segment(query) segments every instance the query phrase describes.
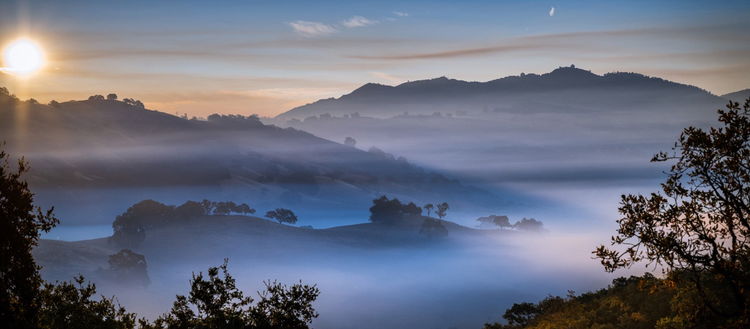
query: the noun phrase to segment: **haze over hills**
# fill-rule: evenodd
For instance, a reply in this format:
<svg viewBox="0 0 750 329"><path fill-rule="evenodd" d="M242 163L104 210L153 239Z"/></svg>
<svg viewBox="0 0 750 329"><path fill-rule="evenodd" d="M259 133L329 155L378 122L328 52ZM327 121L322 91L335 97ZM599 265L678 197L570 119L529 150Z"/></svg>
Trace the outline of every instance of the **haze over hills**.
<svg viewBox="0 0 750 329"><path fill-rule="evenodd" d="M280 119L304 119L308 117L327 113L336 116L357 112L363 116L386 118L406 112L413 114L452 113L458 111L476 111L488 108L512 109L530 102L538 102L537 111L544 110L545 105L563 105L575 110L648 110L642 106L666 105L679 106L694 104L706 105L715 103L719 97L699 88L639 74L619 72L599 75L572 66L559 68L546 74L524 74L483 82L469 82L442 77L434 79L409 82L394 86L369 83L337 99L326 99L295 108L279 115Z"/></svg>
<svg viewBox="0 0 750 329"><path fill-rule="evenodd" d="M265 125L254 117L212 115L207 121L190 120L112 100L67 101L55 107L19 101L7 95L0 95L0 140L7 140L6 151L13 156L22 156L33 165L28 179L43 205L54 205L66 224L107 225L131 204L148 198L179 204L188 199L199 200L206 198L246 202L262 212L282 206L298 211L303 225L325 226L361 222L374 198L385 195L419 203L450 202L455 209L485 212L505 204L496 195L396 159L331 142L302 131ZM326 215L317 220L322 211Z"/></svg>
<svg viewBox="0 0 750 329"><path fill-rule="evenodd" d="M750 98L750 88L749 88L747 89L746 89L730 93L722 95L721 97L725 99L741 103L742 104L744 100Z"/></svg>
<svg viewBox="0 0 750 329"><path fill-rule="evenodd" d="M393 87L370 83L337 99L327 99L293 109L265 122L300 129L333 141L343 141L347 137L355 138L358 147L365 149L373 146L408 158L419 165L429 164L442 172L450 172L473 184L494 191L510 191L563 199L569 204L583 201L583 197L569 200L570 191L552 192L559 188L570 189L592 184L602 186L637 186L660 179L665 166L648 162L654 154L668 150L685 127L692 126L706 128L716 124L716 110L725 108L727 100L696 87L634 73L609 73L601 76L576 67L562 67L545 74L523 74L485 82L468 82L445 78L409 82Z"/></svg>

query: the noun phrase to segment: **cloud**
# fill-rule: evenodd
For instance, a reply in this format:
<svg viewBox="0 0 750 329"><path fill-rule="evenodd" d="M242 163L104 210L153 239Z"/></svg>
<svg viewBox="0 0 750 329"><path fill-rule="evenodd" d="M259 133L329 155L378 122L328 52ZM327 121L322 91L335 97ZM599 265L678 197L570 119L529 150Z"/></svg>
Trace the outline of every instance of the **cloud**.
<svg viewBox="0 0 750 329"><path fill-rule="evenodd" d="M526 50L548 48L553 48L550 46L539 44L531 44L529 45L507 45L453 50L424 53L393 55L378 55L356 56L347 56L350 58L369 60L410 60L429 59L452 58L456 58L502 52L521 51Z"/></svg>
<svg viewBox="0 0 750 329"><path fill-rule="evenodd" d="M401 17L406 17L410 16L410 14L402 12L396 12L394 11L393 13L398 16Z"/></svg>
<svg viewBox="0 0 750 329"><path fill-rule="evenodd" d="M551 7L551 9L549 13L550 16L554 16L555 12L555 8L553 7Z"/></svg>
<svg viewBox="0 0 750 329"><path fill-rule="evenodd" d="M342 24L348 28L361 27L372 25L378 23L377 21L370 20L361 16L353 16L353 17L347 20L342 22Z"/></svg>
<svg viewBox="0 0 750 329"><path fill-rule="evenodd" d="M403 82L404 80L389 74L381 72L368 72L370 75L390 82L399 83Z"/></svg>
<svg viewBox="0 0 750 329"><path fill-rule="evenodd" d="M298 20L298 21L287 23L289 25L300 35L308 37L317 37L326 36L340 31L326 24L318 22L311 22Z"/></svg>

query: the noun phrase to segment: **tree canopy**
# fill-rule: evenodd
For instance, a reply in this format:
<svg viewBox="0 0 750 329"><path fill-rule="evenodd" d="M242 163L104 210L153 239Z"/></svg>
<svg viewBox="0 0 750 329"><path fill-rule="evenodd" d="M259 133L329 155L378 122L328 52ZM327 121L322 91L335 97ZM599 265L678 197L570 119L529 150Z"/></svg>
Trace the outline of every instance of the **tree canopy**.
<svg viewBox="0 0 750 329"><path fill-rule="evenodd" d="M661 191L648 195L623 195L619 210L623 217L618 222L617 235L612 237L612 246L624 246L624 250L610 249L602 245L593 252L609 272L629 266L641 261L662 266L673 283L682 280L692 285L702 305L694 311L703 314L702 318L719 317L739 327L750 326L750 221L750 107L750 99L741 107L737 102L730 102L725 110L718 110L719 120L723 127L706 130L689 126L681 134L671 153L662 152L654 156L652 162L675 161L661 186ZM726 291L718 298L712 298L711 289Z"/></svg>
<svg viewBox="0 0 750 329"><path fill-rule="evenodd" d="M284 223L295 224L298 220L295 214L290 210L282 208L277 208L272 211L268 211L265 216L267 218L276 220L280 224Z"/></svg>
<svg viewBox="0 0 750 329"><path fill-rule="evenodd" d="M265 282L266 290L259 294L260 300L254 306L252 297L247 297L236 286L236 282L227 269L227 259L222 266L208 268L207 277L201 272L190 280L191 290L188 296L178 295L171 311L163 315L152 323L142 320L140 324L142 329L171 328L193 328L282 329L306 329L311 321L319 316L312 305L320 293L316 286L297 284L290 287L274 282Z"/></svg>
<svg viewBox="0 0 750 329"><path fill-rule="evenodd" d="M22 158L18 160L16 170L12 169L10 165L10 156L0 149L0 295L0 322L6 328L30 328L36 319L38 310L38 295L42 280L31 252L33 247L37 245L41 232L48 232L59 223L53 213L53 208L45 211L33 204L34 194L29 190L27 182L20 177L29 171L28 163ZM4 148L5 142L0 145Z"/></svg>

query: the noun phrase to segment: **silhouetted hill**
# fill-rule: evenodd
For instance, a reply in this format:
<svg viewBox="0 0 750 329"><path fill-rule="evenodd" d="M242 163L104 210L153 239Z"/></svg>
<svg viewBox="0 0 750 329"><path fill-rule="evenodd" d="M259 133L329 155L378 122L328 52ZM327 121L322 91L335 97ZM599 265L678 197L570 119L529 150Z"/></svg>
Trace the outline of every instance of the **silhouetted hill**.
<svg viewBox="0 0 750 329"><path fill-rule="evenodd" d="M733 102L738 102L742 105L746 99L750 98L750 88L749 88L747 89L746 89L730 93L722 95L721 97L725 99L735 101Z"/></svg>
<svg viewBox="0 0 750 329"><path fill-rule="evenodd" d="M719 98L695 86L686 85L640 74L620 72L597 75L592 72L572 67L562 67L545 74L524 74L483 82L469 82L442 77L434 79L408 82L394 87L369 83L337 99L327 99L295 108L278 116L284 119L303 119L310 116L328 113L335 116L357 112L361 115L383 118L407 112L411 114L430 114L436 111L451 112L458 110L480 109L484 107L510 107L529 102L563 105L586 109L608 110L619 109L635 109L645 103L651 105L678 104L712 104Z"/></svg>

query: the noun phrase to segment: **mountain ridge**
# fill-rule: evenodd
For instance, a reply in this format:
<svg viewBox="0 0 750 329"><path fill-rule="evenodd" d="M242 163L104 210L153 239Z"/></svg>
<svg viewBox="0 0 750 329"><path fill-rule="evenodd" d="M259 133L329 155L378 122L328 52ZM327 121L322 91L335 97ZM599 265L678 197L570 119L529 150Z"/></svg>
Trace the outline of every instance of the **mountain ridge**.
<svg viewBox="0 0 750 329"><path fill-rule="evenodd" d="M572 66L558 68L550 72L542 74L523 74L495 79L484 82L458 80L445 77L407 82L394 86L372 83L368 83L341 97L322 100L294 108L277 116L278 119L304 118L308 116L329 113L333 115L347 114L364 110L360 115L366 115L383 118L397 114L407 108L404 104L431 102L437 104L449 101L460 101L466 103L486 103L509 102L515 104L522 100L544 97L566 101L564 96L551 94L559 93L580 92L575 98L584 99L597 92L611 94L615 99L623 98L623 94L638 93L651 98L666 96L673 98L690 97L706 102L719 97L698 87L631 72L615 72L598 75L586 70ZM379 113L363 108L365 104L369 105L374 103L387 107ZM416 113L429 115L430 111L417 109ZM389 106L399 109L389 110ZM603 103L597 99L597 104Z"/></svg>

